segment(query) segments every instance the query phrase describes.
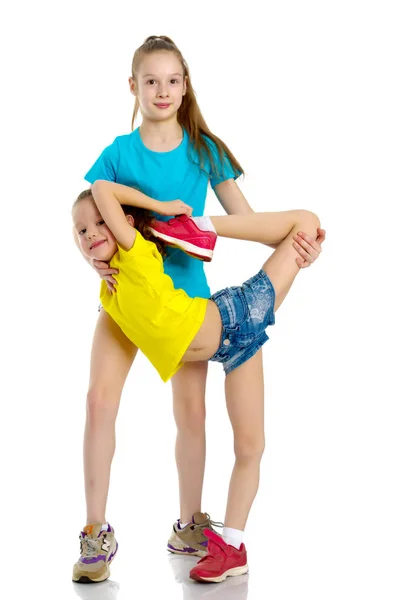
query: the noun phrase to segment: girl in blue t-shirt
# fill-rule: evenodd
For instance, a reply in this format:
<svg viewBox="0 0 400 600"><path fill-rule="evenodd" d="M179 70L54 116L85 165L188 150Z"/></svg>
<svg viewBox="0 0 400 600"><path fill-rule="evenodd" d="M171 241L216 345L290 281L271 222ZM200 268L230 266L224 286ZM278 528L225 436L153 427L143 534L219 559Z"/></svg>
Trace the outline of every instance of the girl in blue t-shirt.
<svg viewBox="0 0 400 600"><path fill-rule="evenodd" d="M198 105L192 86L188 67L181 53L170 38L151 36L135 51L129 85L135 100L132 128L140 108L143 123L130 134L118 137L103 152L85 176L90 183L103 179L131 186L157 200L166 201L178 198L191 206L195 217L203 215L209 182L227 214L244 214L253 212L235 181L243 172L242 167L226 145L209 130ZM116 549L112 528L107 524L105 514L111 464L115 447L115 422L123 387L137 350L105 312L100 311L92 348L84 446L85 484L88 528L81 535L81 557L74 569L74 581L100 581L108 577L110 556L114 557ZM200 512L205 460L205 394L207 362L186 363L172 379L173 407L177 429L176 460L178 470L180 501L180 519L175 523L167 548L174 552L204 556L208 542L202 531L213 524L208 514ZM239 547L247 517L258 488L260 463L264 445L263 411L264 396L262 354L261 349L240 368L226 393L228 411L234 432L236 460L232 475L225 518L224 540ZM165 271L173 280L175 287L182 288L191 296L211 297L202 262L176 249L168 249L165 261ZM294 243L299 254L298 265L302 268L309 266L319 254L324 237L324 230L319 230L318 239L311 244L299 236ZM92 266L113 291L115 271L108 264L93 260ZM107 535L110 539L110 550L106 554L100 543Z"/></svg>

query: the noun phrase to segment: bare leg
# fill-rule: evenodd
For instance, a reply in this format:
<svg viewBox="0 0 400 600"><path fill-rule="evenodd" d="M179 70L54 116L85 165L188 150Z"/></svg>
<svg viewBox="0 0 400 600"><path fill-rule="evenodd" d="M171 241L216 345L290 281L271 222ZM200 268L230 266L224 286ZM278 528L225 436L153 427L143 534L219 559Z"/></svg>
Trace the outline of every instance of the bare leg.
<svg viewBox="0 0 400 600"><path fill-rule="evenodd" d="M258 489L260 464L264 448L264 401L262 355L261 351L229 374L225 381L227 407L234 433L236 460L231 479L225 521L225 526L244 530L250 510ZM275 310L280 306L300 269L296 263L297 253L292 245L292 236L300 230L316 238L319 221L315 214L305 211L289 211L285 213L267 213L211 218L218 234L222 236L261 242L267 244L278 244L277 248L262 267L271 280L276 293Z"/></svg>
<svg viewBox="0 0 400 600"><path fill-rule="evenodd" d="M317 228L321 226L318 217L311 212L303 210L294 210L285 212L263 213L255 213L243 215L234 215L210 217L219 236L258 242L266 244L279 244L277 248L265 263L262 268L268 275L274 287L276 296L275 310L277 310L288 292L294 280L300 269L296 263L297 253L292 245L293 241L292 236L300 230L316 239L317 235Z"/></svg>
<svg viewBox="0 0 400 600"><path fill-rule="evenodd" d="M92 348L90 371L90 380L87 398L87 408L84 441L84 465L87 512L87 523L105 523L105 512L108 493L111 464L115 449L115 423L117 415L122 391L126 378L138 349L129 341L104 310L101 310L95 330Z"/></svg>
<svg viewBox="0 0 400 600"><path fill-rule="evenodd" d="M205 464L206 447L205 430L205 391L208 362L192 362L184 365L172 379L173 402L174 414L177 430L175 453L179 480L180 514L181 522L186 523L190 522L194 513L201 510L201 503Z"/></svg>
<svg viewBox="0 0 400 600"><path fill-rule="evenodd" d="M296 251L293 247L293 235L299 231L303 231L315 240L317 236L317 230L320 226L320 222L317 216L311 212L301 211L301 214L297 216L297 220L291 228L284 240L280 243L278 247L263 265L263 269L270 279L274 287L276 297L275 302L274 310L277 311L287 294L295 278L300 270L296 262L298 256Z"/></svg>
<svg viewBox="0 0 400 600"><path fill-rule="evenodd" d="M262 354L261 348L252 358L227 375L225 382L226 401L229 417L233 428L234 438L235 463L231 478L224 524L228 527L244 530L251 507L258 490L260 471L260 464L265 445L264 434L264 388Z"/></svg>

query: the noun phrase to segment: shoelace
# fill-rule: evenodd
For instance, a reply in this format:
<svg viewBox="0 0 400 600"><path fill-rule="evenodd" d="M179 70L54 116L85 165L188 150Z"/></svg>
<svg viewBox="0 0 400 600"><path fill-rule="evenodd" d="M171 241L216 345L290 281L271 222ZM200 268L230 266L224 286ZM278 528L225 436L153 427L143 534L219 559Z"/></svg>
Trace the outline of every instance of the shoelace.
<svg viewBox="0 0 400 600"><path fill-rule="evenodd" d="M214 527L218 527L220 528L224 527L224 524L220 522L212 521L209 514L207 513L203 513L206 517L206 521L202 523L198 524L195 523L190 526L194 530L202 529L206 527L218 534L219 533L214 530Z"/></svg>
<svg viewBox="0 0 400 600"><path fill-rule="evenodd" d="M223 528L224 527L224 523L220 522L216 522L211 520L210 516L208 513L204 513L207 518L207 519L211 526L211 529L213 529L213 527Z"/></svg>
<svg viewBox="0 0 400 600"><path fill-rule="evenodd" d="M94 540L90 538L84 537L86 538L81 538L82 550L82 555L88 556L91 557L96 555L99 553L99 549L98 540Z"/></svg>

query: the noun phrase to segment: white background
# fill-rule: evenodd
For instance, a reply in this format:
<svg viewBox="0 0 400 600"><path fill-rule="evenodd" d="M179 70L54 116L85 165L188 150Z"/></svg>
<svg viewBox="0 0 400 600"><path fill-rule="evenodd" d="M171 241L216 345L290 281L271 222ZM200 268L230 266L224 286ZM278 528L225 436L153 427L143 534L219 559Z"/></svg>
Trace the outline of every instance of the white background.
<svg viewBox="0 0 400 600"><path fill-rule="evenodd" d="M22 2L3 5L1 17L1 205L3 212L1 231L1 341L2 571L1 598L95 598L99 600L149 598L322 599L399 599L399 455L398 320L399 144L399 21L395 2L365 0L253 2L81 2ZM84 185L83 176L103 148L118 135L129 132L133 103L127 84L133 51L151 34L171 36L188 62L198 100L210 128L228 144L248 173L240 186L255 211L309 208L317 213L328 233L323 252L316 265L300 274L278 315L264 352L266 392L266 445L260 490L245 531L251 574L236 585L204 586L187 583L188 564L169 560L164 548L174 519L179 516L170 385L164 385L143 357L138 357L126 385L117 424L117 442L107 516L117 532L121 550L113 566L111 584L72 587L70 571L79 554L78 534L85 521L82 463L82 443L91 338L97 316L98 278L77 252L71 237L70 206ZM222 368L211 363L207 391L207 461L203 508L222 521L233 458L232 435L224 404ZM241 282L255 272L266 258L266 248L220 239L213 263L206 267L212 291ZM223 214L212 191L205 207L208 214Z"/></svg>

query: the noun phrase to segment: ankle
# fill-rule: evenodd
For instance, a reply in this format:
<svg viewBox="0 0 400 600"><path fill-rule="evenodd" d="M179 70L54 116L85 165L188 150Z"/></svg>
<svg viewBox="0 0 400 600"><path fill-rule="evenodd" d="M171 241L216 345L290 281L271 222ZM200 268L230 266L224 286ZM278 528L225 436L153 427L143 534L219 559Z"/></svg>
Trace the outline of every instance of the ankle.
<svg viewBox="0 0 400 600"><path fill-rule="evenodd" d="M190 520L186 521L179 519L177 522L179 530L180 529L182 529L186 527L190 522Z"/></svg>
<svg viewBox="0 0 400 600"><path fill-rule="evenodd" d="M239 550L243 540L244 534L244 530L239 530L234 528L224 527L223 529L222 536L223 540L228 544L234 547Z"/></svg>
<svg viewBox="0 0 400 600"><path fill-rule="evenodd" d="M87 526L88 525L98 524L100 523L103 525L107 524L107 521L104 516L101 518L89 518L90 516L89 514L86 521Z"/></svg>
<svg viewBox="0 0 400 600"><path fill-rule="evenodd" d="M211 231L215 233L217 233L213 224L209 216L202 216L200 217L192 217L193 222L194 222L199 229L203 231Z"/></svg>
<svg viewBox="0 0 400 600"><path fill-rule="evenodd" d="M184 524L188 524L192 522L193 515L198 512L200 512L200 509L194 509L196 510L188 511L181 511L180 513L180 517L179 521L182 527Z"/></svg>

